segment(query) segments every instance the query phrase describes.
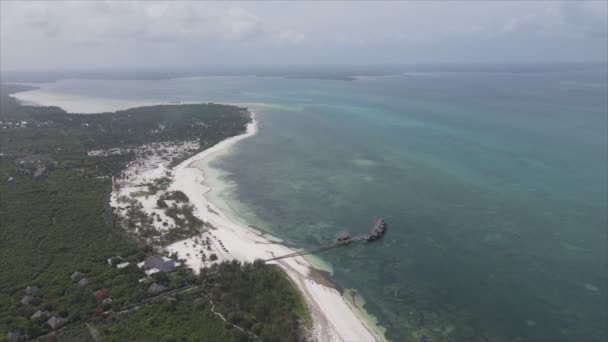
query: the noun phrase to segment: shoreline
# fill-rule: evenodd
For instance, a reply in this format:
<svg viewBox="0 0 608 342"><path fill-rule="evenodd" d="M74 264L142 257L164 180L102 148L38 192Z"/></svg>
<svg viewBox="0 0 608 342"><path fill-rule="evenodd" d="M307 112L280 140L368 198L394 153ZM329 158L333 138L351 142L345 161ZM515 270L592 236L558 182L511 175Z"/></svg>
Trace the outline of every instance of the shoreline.
<svg viewBox="0 0 608 342"><path fill-rule="evenodd" d="M225 140L189 158L173 168L174 180L169 189L183 191L190 199L195 208L195 214L215 227L211 232L214 238L219 241L230 251L230 255L219 255L220 260L234 259L251 262L257 259L264 259L293 252L295 251L277 242L276 238L270 236L251 227L234 222L209 200L208 194L211 189L203 171L192 165L197 162L209 161L229 151L237 142L257 134L257 122L252 111L252 120L245 133ZM319 341L373 341L384 340L383 336L376 336L373 329L367 326L367 322L351 306L338 290L319 283L310 276L310 271L316 268L302 256L271 262L281 268L294 283L308 307L313 323L313 335ZM171 253L177 252L180 258L184 258L189 267L198 270L203 264L194 254L194 239L202 238L203 234L173 243L165 248Z"/></svg>
<svg viewBox="0 0 608 342"><path fill-rule="evenodd" d="M209 102L214 103L212 100L204 101L174 101L168 100L164 101L146 100L142 99L138 100L124 100L83 95L57 93L43 88L42 84L30 83L14 83L16 84L37 87L39 89L27 90L8 95L16 100L22 105L29 106L53 106L62 108L69 114L94 114L121 111L141 107L164 105L183 105L205 103ZM258 108L278 108L286 110L302 111L302 108L293 108L285 105L259 102L255 103L249 102L222 101L217 103L249 108L253 107Z"/></svg>
<svg viewBox="0 0 608 342"><path fill-rule="evenodd" d="M217 248L219 261L235 259L241 261L252 262L256 259L266 259L296 251L282 244L282 240L258 230L246 224L235 222L222 212L209 198L211 187L203 170L191 165L197 162L208 162L230 150L238 142L256 134L258 129L254 113L249 110L252 120L244 133L223 140L215 145L192 156L171 169L173 173L172 180L169 190L178 190L185 193L194 207L193 213L201 219L212 224L215 229L175 242L163 247L170 253L177 252L180 259L185 259L187 265L196 272L206 264L198 256L197 240L210 237L213 244ZM296 287L308 308L313 323L312 332L313 337L317 342L334 341L386 341L382 327L368 321L368 314L361 308L355 307L336 289L315 278L321 267L301 256L272 262L283 270ZM63 105L72 99L64 99L60 104L54 103L53 99L26 99L16 95L39 90L21 92L10 95L23 104L42 106L58 106L69 112ZM154 178L168 170L164 164L160 163L155 165L148 165L148 169L143 171L145 175ZM121 110L119 102L101 98L104 106L109 106L107 111ZM130 108L150 105L150 103L133 101ZM116 207L117 192L112 191L110 205ZM100 112L94 110L88 100L88 107L81 114ZM153 196L150 203L155 201Z"/></svg>

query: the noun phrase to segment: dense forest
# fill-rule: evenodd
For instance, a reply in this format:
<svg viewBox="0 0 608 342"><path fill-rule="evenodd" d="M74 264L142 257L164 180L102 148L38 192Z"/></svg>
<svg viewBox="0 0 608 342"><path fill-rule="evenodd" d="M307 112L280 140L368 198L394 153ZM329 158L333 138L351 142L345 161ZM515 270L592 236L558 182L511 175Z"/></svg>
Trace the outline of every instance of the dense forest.
<svg viewBox="0 0 608 342"><path fill-rule="evenodd" d="M89 157L88 150L176 140L199 140L202 150L228 137L242 133L250 119L244 108L214 104L176 105L141 107L118 112L88 115L69 114L57 107L22 106L8 94L29 89L25 86L2 85L0 103L0 340L18 335L24 340L53 332L46 313L60 318L63 326L49 337L63 341L89 339L93 333L100 334L102 340L186 340L235 341L248 340L258 336L264 341L297 339L301 321L306 321L306 313L294 288L280 270L262 263L251 264L226 263L204 271L198 276L180 266L176 271L155 276L153 281L168 291L188 288L188 292L181 292L141 306L138 310L119 315L106 314L144 301L150 297L149 282L139 283L144 274L135 264L153 253L152 248L129 239L121 227L114 225L106 205L111 185L110 177L120 172L132 157L128 154ZM209 300L215 301L215 311L222 313L229 322L249 330L244 332L221 320L212 312ZM130 264L123 268L114 267L105 260L117 255ZM88 330L89 326L100 326L95 332Z"/></svg>
<svg viewBox="0 0 608 342"><path fill-rule="evenodd" d="M234 261L215 264L210 268L203 270L197 279L200 288L180 295L177 299L173 298L147 306L118 321L108 321L99 325L101 336L109 341L128 341L135 340L150 341L173 340L210 341L247 341L259 339L263 341L295 341L302 340L304 336L299 336L298 324L309 324L298 293L287 278L279 271L261 262L242 264ZM228 322L242 328L246 333L216 318L213 311L223 313Z"/></svg>

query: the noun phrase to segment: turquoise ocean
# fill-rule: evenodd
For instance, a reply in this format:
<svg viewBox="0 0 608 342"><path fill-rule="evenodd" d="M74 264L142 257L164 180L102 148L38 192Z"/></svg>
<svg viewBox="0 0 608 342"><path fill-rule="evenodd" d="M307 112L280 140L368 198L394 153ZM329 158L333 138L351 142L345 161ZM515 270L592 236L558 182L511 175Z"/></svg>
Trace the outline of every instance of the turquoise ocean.
<svg viewBox="0 0 608 342"><path fill-rule="evenodd" d="M607 74L604 70L499 73L429 72L343 81L270 77L199 77L168 80L124 81L70 79L41 85L44 91L95 98L164 101L194 101L241 104L256 111L260 133L240 143L231 153L213 162L214 181L222 183L212 194L238 219L277 236L292 246L304 248L331 242L339 230L357 234L368 232L375 217L386 218L390 229L384 240L324 252L318 256L332 266L332 278L342 287L355 290L366 302L365 307L386 329L386 338L395 341L605 341L608 302L607 221Z"/></svg>

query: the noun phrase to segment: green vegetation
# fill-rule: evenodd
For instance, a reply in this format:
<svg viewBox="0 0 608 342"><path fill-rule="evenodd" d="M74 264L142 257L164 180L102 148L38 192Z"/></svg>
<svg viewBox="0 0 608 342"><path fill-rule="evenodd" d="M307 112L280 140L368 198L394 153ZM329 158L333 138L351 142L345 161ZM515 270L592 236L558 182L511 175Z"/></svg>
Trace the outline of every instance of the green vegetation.
<svg viewBox="0 0 608 342"><path fill-rule="evenodd" d="M163 237L163 243L167 244L198 234L200 234L203 228L206 224L193 214L194 206L185 204L178 207L175 203L173 205L165 210L165 214L175 221L175 227L171 228Z"/></svg>
<svg viewBox="0 0 608 342"><path fill-rule="evenodd" d="M167 177L161 177L163 178L156 179L152 185L152 183L148 184L147 183L148 189L148 193L150 194L154 194L158 192L160 190L166 190L170 184L171 183L171 179Z"/></svg>
<svg viewBox="0 0 608 342"><path fill-rule="evenodd" d="M129 341L133 340L152 341L186 340L191 341L249 341L255 338L224 322L212 311L222 314L228 322L256 335L263 341L294 341L301 340L300 333L301 322L308 318L296 316L296 312L304 312L299 295L282 272L275 267L266 265L261 261L244 264L233 261L214 265L210 268L203 270L195 282L199 287L194 290L151 304L131 313L127 317L118 319L114 316L96 325L105 341Z"/></svg>
<svg viewBox="0 0 608 342"><path fill-rule="evenodd" d="M115 113L84 115L69 115L59 108L20 106L9 94L28 87L1 85L0 105L0 341L10 329L16 329L30 338L42 335L52 330L42 319L30 319L33 313L42 309L68 319L69 328L62 332L61 340L82 340L83 330L77 326L92 316L111 308L118 309L126 305L138 303L148 296L148 283L138 281L145 275L134 264L152 253L152 249L129 238L126 230L116 224L108 204L111 176L117 175L134 156L129 154L89 157L86 152L90 150L173 140L199 140L203 149L231 136L241 133L250 120L243 108L211 104L143 107ZM292 313L299 304L288 281L276 270L264 265L246 266L249 276L239 275L238 266L217 267L212 275L197 277L183 269L167 274L155 275L154 281L171 290L190 284L201 284L201 279L213 279L214 283L204 283L206 289L213 284L224 284L224 277L243 283L220 287L213 294L227 314L235 312L235 320L258 323L256 330L265 336L296 336ZM104 336L109 340L115 340L134 331L149 330L150 341L159 337L171 339L166 331L155 331L145 328L148 324L165 330L174 321L179 323L187 309L204 311L205 305L196 300L196 291L183 304L179 296L175 299L180 305L163 302L150 305L128 317L124 324L119 315L111 322L104 323ZM207 312L188 321L193 325L175 325L170 332L176 338L189 338L194 331L213 340L242 340L242 336ZM172 217L181 219L183 234L189 234L198 223L184 194L171 193L172 200L180 202L180 208ZM262 299L277 303L277 314L269 313L263 317L252 308ZM239 307L227 298L240 298L238 285L250 291L245 306ZM131 265L120 269L109 266L105 259L119 255ZM25 288L35 285L40 288L27 305L21 303ZM106 304L93 295L99 289L113 300ZM149 185L149 191L166 188L165 181ZM274 281L261 282L269 288L259 288L257 281L273 276ZM250 289L258 289L267 295L258 298ZM76 270L83 275L75 279L70 277ZM175 311L162 309L168 305L175 305ZM77 283L80 278L87 278L86 284ZM285 295L271 299L270 293ZM148 223L151 218L141 218Z"/></svg>
<svg viewBox="0 0 608 342"><path fill-rule="evenodd" d="M163 246L168 245L176 241L182 240L201 233L212 226L197 217L194 213L194 207L190 205L188 197L181 191L171 191L161 195L156 204L158 209L163 209L166 216L172 219L172 224L162 220L160 216L153 215L148 215L143 209L143 205L132 197L147 196L151 194L146 191L139 191L131 193L130 198L126 196L120 196L118 199L119 206L126 208L125 217L121 221L128 232L135 238L143 238L149 241L154 241ZM154 227L155 220L163 225L167 229L161 231ZM172 201L171 206L166 201Z"/></svg>
<svg viewBox="0 0 608 342"><path fill-rule="evenodd" d="M5 324L34 336L45 331L39 324L28 320L37 309L59 312L63 317L78 318L81 313L87 314L96 309L99 305L92 294L95 290L107 288L111 297L118 303L136 300L142 295L138 288L130 285L137 282L139 276L109 267L104 259L113 255L120 255L134 260L144 256L143 252L122 238L121 231L104 223L102 202L105 185L103 179L85 178L65 169L53 171L46 180L14 176L16 180L8 184L3 182L0 186L0 314L0 324ZM24 290L28 285L37 285L41 289L34 294L35 301L29 305L23 305L18 301L25 295ZM69 276L76 271L83 272L89 279L89 286L79 287ZM4 181L8 174L13 174L12 165L3 161L1 167L1 176Z"/></svg>
<svg viewBox="0 0 608 342"><path fill-rule="evenodd" d="M57 107L41 107L21 106L8 94L26 89L22 86L2 85L0 107L0 121L14 123L23 121L27 122L26 127L3 130L3 152L12 154L20 152L62 154L71 153L70 156L75 157L77 153L92 149L101 149L166 141L199 140L202 150L214 145L227 137L237 135L243 132L247 123L251 120L244 108L210 103L206 104L163 105L134 108L113 113L79 115L69 114ZM25 135L20 139L26 145L22 146L14 144L5 145L4 142L12 140L17 135ZM60 152L68 147L68 151Z"/></svg>
<svg viewBox="0 0 608 342"><path fill-rule="evenodd" d="M189 199L186 194L181 191L177 190L178 191L171 191L167 193L163 196L161 198L165 200L170 200L182 203L188 203Z"/></svg>

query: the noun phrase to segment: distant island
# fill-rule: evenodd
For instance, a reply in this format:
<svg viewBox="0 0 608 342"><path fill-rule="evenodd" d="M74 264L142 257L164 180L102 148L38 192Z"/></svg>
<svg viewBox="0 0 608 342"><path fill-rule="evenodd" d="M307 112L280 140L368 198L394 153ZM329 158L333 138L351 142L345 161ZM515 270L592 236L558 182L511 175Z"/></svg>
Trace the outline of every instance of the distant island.
<svg viewBox="0 0 608 342"><path fill-rule="evenodd" d="M605 62L549 63L466 63L420 64L344 65L329 64L325 65L298 65L263 67L265 66L233 67L215 67L179 69L181 68L149 69L144 68L138 69L94 69L78 70L80 69L26 71L22 70L2 70L3 83L12 83L51 82L69 78L74 78L104 80L162 80L193 77L237 76L278 77L296 79L311 79L345 81L353 81L362 76L369 77L390 76L424 72L477 73L497 72L506 73L542 73L560 71L591 70L599 68L606 70Z"/></svg>

